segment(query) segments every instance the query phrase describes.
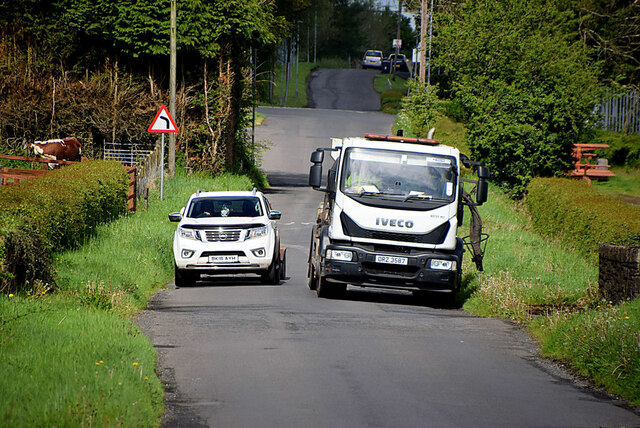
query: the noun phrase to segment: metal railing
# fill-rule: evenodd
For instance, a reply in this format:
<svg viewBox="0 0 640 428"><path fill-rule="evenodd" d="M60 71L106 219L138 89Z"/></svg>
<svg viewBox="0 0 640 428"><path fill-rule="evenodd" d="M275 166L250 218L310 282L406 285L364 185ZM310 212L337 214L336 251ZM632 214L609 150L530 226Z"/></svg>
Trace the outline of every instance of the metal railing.
<svg viewBox="0 0 640 428"><path fill-rule="evenodd" d="M640 92L635 92L615 93L611 92L601 101L598 107L601 119L601 128L611 131L630 133L640 133Z"/></svg>

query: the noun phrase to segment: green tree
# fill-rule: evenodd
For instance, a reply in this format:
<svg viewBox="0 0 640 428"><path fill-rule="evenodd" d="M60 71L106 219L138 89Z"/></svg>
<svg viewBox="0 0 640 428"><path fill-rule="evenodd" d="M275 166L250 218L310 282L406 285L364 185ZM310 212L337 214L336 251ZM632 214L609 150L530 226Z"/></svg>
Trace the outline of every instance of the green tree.
<svg viewBox="0 0 640 428"><path fill-rule="evenodd" d="M535 0L470 0L455 8L452 13L438 15L437 43L440 54L436 61L449 71L455 96L469 113L467 141L473 156L482 160L492 169L492 178L516 197L523 196L527 184L532 177L559 175L568 168L572 144L580 141L588 133L594 102L598 95L597 70L589 60L585 47L574 38L578 26L571 13L565 12L553 1Z"/></svg>

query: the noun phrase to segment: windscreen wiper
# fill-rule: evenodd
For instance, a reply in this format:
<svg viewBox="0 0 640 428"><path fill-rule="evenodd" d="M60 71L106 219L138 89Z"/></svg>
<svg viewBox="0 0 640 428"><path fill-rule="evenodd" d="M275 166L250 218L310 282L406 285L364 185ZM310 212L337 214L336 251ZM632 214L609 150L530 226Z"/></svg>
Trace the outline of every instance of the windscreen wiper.
<svg viewBox="0 0 640 428"><path fill-rule="evenodd" d="M417 194L410 194L405 197L403 201L404 202L411 200L432 200L434 196L430 195L427 195L423 193L419 193Z"/></svg>

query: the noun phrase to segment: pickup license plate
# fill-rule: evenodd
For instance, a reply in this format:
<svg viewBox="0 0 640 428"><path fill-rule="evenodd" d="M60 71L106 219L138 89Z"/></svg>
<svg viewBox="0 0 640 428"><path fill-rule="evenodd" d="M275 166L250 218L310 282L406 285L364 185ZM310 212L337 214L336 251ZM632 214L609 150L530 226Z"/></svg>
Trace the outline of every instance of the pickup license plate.
<svg viewBox="0 0 640 428"><path fill-rule="evenodd" d="M238 255L217 255L213 256L209 256L208 260L210 264L211 263L231 263L238 262Z"/></svg>
<svg viewBox="0 0 640 428"><path fill-rule="evenodd" d="M404 257L385 256L381 255L376 255L375 260L378 263L394 264L399 265L407 265L408 263L408 258Z"/></svg>

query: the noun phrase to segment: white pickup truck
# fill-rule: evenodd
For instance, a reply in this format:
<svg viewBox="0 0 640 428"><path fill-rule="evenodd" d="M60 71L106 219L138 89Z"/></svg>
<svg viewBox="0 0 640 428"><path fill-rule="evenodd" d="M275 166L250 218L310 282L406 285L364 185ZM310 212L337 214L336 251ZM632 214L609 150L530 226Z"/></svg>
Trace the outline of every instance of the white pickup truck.
<svg viewBox="0 0 640 428"><path fill-rule="evenodd" d="M169 214L169 221L179 222L174 236L173 249L175 265L175 283L177 287L192 286L199 279L201 274L255 273L261 275L263 283L277 284L284 278L286 267L286 252L280 246L279 232L275 221L281 219L281 212L272 209L270 204L264 194L254 189L253 191L198 192L192 195L185 206L180 211Z"/></svg>

